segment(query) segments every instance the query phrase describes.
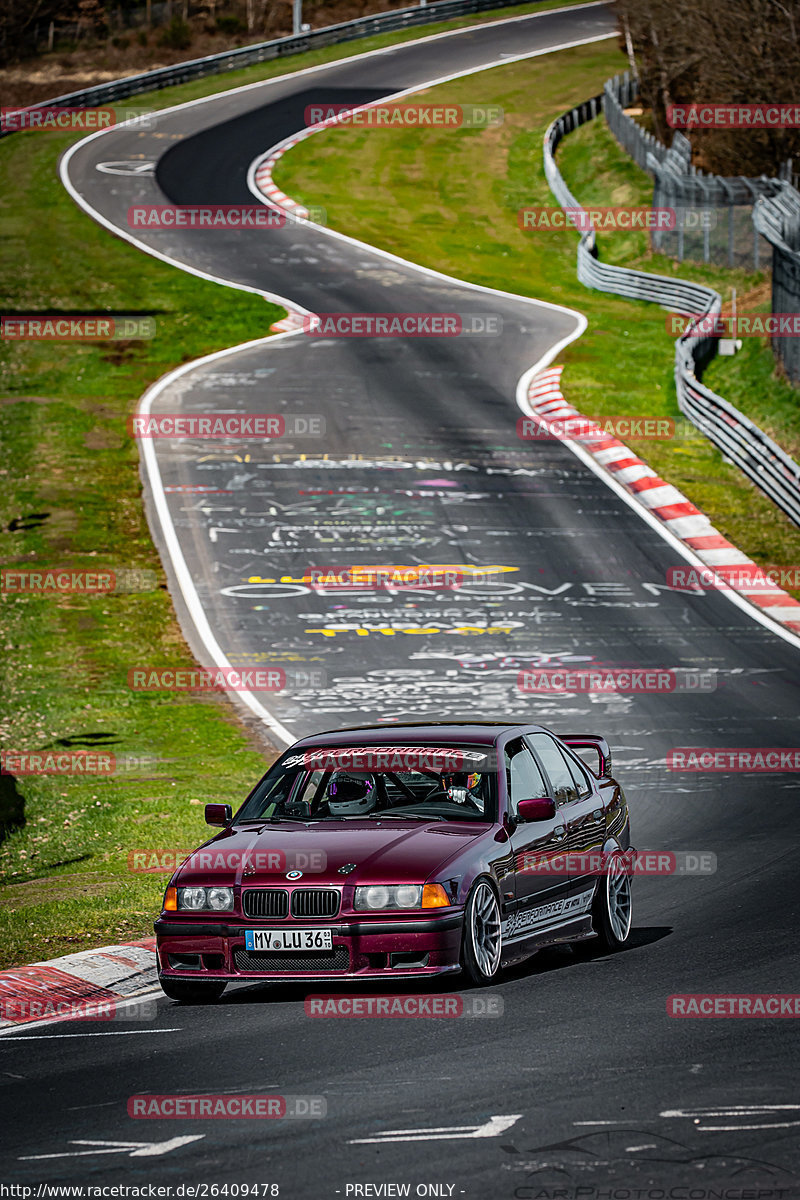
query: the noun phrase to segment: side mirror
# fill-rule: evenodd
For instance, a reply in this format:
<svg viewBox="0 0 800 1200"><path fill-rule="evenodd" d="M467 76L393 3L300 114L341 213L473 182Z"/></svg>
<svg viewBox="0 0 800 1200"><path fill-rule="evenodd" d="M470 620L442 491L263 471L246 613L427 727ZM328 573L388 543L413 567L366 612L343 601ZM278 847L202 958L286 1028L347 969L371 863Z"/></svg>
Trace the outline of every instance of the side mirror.
<svg viewBox="0 0 800 1200"><path fill-rule="evenodd" d="M303 818L311 818L311 801L297 800L299 801L289 801L284 804L284 813L288 816Z"/></svg>
<svg viewBox="0 0 800 1200"><path fill-rule="evenodd" d="M522 799L518 804L518 816L521 821L528 822L546 821L556 817L556 806L554 800L549 797Z"/></svg>
<svg viewBox="0 0 800 1200"><path fill-rule="evenodd" d="M232 808L229 804L209 803L205 805L204 815L206 824L213 826L225 827L231 822L232 816Z"/></svg>

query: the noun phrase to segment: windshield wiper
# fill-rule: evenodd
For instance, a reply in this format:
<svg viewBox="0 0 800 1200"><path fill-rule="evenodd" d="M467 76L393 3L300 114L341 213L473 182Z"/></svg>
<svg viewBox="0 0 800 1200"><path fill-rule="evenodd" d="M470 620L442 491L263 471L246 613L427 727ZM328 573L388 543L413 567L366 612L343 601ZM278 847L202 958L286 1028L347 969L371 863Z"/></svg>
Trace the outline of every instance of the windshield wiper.
<svg viewBox="0 0 800 1200"><path fill-rule="evenodd" d="M388 811L390 812L374 812L369 815L370 819L376 818L381 819L393 818L400 819L409 819L414 818L429 821L433 820L446 821L448 818L440 814L432 814L428 815L420 813L411 812L407 813Z"/></svg>
<svg viewBox="0 0 800 1200"><path fill-rule="evenodd" d="M267 824L286 822L301 823L305 823L309 821L319 819L308 816L290 816L282 814L276 814L270 817L262 818Z"/></svg>

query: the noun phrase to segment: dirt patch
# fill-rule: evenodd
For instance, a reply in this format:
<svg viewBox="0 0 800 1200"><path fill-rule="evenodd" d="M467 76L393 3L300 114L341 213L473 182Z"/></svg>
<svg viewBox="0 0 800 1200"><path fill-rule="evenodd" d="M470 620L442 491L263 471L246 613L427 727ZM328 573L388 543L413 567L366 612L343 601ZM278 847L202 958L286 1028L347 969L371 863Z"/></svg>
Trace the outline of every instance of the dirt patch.
<svg viewBox="0 0 800 1200"><path fill-rule="evenodd" d="M117 435L100 430L92 430L84 435L84 444L89 449L101 450L104 449L119 449L123 444L123 439Z"/></svg>
<svg viewBox="0 0 800 1200"><path fill-rule="evenodd" d="M114 885L115 881L104 876L98 872L86 872L79 875L63 876L48 876L20 883L7 885L0 889L0 908L5 908L15 911L24 907L55 902L73 898L100 895Z"/></svg>
<svg viewBox="0 0 800 1200"><path fill-rule="evenodd" d="M59 402L59 398L53 398L33 396L21 396L17 397L0 397L0 405L9 405L21 403L30 403L40 405L46 405Z"/></svg>

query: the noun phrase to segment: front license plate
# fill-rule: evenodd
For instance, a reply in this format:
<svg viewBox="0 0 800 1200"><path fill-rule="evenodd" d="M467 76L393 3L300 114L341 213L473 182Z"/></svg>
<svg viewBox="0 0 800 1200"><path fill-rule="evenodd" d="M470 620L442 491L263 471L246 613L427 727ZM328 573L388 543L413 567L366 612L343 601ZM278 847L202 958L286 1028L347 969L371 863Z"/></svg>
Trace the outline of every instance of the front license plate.
<svg viewBox="0 0 800 1200"><path fill-rule="evenodd" d="M291 951L295 950L310 951L332 950L332 929L281 929L279 930L245 930L246 950L251 951Z"/></svg>

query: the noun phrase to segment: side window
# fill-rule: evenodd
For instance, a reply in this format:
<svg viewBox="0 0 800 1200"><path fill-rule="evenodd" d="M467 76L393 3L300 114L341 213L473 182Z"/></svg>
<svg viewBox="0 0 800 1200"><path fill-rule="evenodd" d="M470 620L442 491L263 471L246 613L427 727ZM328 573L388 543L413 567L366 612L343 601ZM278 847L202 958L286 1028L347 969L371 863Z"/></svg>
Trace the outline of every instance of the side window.
<svg viewBox="0 0 800 1200"><path fill-rule="evenodd" d="M553 787L556 804L561 805L577 800L579 792L568 765L557 744L552 737L543 733L528 734L528 740L542 763Z"/></svg>
<svg viewBox="0 0 800 1200"><path fill-rule="evenodd" d="M583 764L569 753L562 750L562 753L566 761L576 787L579 797L584 797L591 793L592 789L589 779L588 773L585 769Z"/></svg>
<svg viewBox="0 0 800 1200"><path fill-rule="evenodd" d="M509 801L509 810L512 815L516 815L518 802L523 799L539 798L548 794L548 789L537 763L520 737L507 745L505 752L506 778Z"/></svg>

